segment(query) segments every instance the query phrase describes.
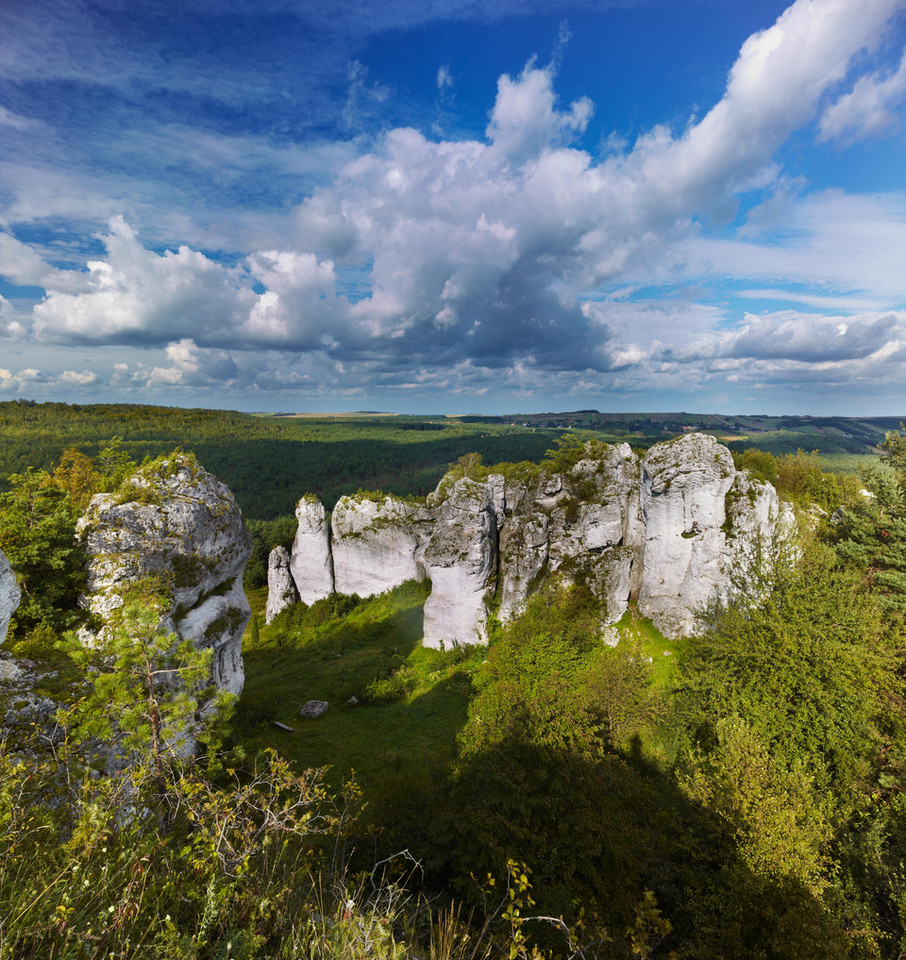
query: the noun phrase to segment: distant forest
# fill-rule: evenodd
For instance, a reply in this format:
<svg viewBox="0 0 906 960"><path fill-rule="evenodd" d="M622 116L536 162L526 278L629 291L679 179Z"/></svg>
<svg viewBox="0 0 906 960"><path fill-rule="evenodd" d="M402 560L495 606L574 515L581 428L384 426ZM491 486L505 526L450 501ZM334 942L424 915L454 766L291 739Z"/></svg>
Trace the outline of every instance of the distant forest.
<svg viewBox="0 0 906 960"><path fill-rule="evenodd" d="M601 413L592 409L563 413L521 414L502 416L469 416L461 418L463 422L489 424L518 424L530 427L583 429L609 433L615 437L646 445L689 431L712 433L733 450L740 451L752 447L770 452L776 456L793 453L800 449L827 454L877 455L887 432L898 429L906 417L882 417L866 418L670 413Z"/></svg>
<svg viewBox="0 0 906 960"><path fill-rule="evenodd" d="M0 403L0 489L8 489L7 476L31 468L48 469L59 460L64 450L71 447L93 457L115 437L121 437L123 450L135 460L157 456L178 446L193 452L207 469L230 487L248 520L270 520L293 513L296 502L305 493L315 493L330 509L340 496L362 489L378 489L402 495L425 495L435 487L450 464L466 453L476 452L490 461L540 460L563 430L515 429L499 424L466 424L455 419L390 416L317 419L137 405L80 405L12 401Z"/></svg>
<svg viewBox="0 0 906 960"><path fill-rule="evenodd" d="M206 468L229 485L248 520L272 520L292 514L298 498L314 492L330 510L340 496L362 489L377 489L401 495L425 495L434 488L449 465L466 453L479 453L487 463L539 461L565 430L643 448L693 429L714 434L738 454L752 447L780 456L816 450L822 455L875 456L886 432L899 428L900 418L833 418L702 415L690 414L604 414L593 411L489 417L469 416L457 418L380 415L317 418L124 404L86 405L13 400L0 403L0 490L8 488L7 476L32 468L47 469L59 461L64 450L71 447L93 457L115 437L123 439L123 450L138 462L180 446L195 453Z"/></svg>

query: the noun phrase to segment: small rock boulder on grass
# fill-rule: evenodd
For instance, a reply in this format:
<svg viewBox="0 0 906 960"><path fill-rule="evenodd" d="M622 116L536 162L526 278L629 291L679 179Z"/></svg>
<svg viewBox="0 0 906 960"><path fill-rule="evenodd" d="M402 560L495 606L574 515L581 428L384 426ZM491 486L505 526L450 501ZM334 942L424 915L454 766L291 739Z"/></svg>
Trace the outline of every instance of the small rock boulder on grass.
<svg viewBox="0 0 906 960"><path fill-rule="evenodd" d="M300 709L299 716L304 719L317 719L328 711L329 705L327 701L316 700L312 700L305 703Z"/></svg>
<svg viewBox="0 0 906 960"><path fill-rule="evenodd" d="M86 554L87 587L81 601L102 625L123 602L124 591L134 582L159 574L169 582L170 610L162 622L165 629L200 648L213 648L212 681L218 688L239 695L245 682L240 640L251 613L242 585L243 571L252 549L252 540L243 523L241 513L228 487L206 472L191 455L174 454L142 466L114 493L95 495L76 529Z"/></svg>
<svg viewBox="0 0 906 960"><path fill-rule="evenodd" d="M12 615L18 607L21 597L21 592L8 560L4 553L0 550L0 643L4 642L7 632L10 619Z"/></svg>

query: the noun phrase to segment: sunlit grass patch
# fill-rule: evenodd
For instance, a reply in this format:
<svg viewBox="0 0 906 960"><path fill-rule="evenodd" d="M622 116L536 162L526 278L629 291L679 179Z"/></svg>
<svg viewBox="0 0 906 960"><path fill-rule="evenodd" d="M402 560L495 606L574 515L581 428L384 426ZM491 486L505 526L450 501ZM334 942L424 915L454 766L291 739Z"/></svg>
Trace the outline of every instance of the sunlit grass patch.
<svg viewBox="0 0 906 960"><path fill-rule="evenodd" d="M411 582L377 597L365 599L338 596L287 610L269 626L263 625L264 590L251 592L250 600L259 618L259 644L250 649L251 631L247 631L245 657L246 683L236 711L235 740L251 755L268 746L278 747L282 755L302 766L329 766L328 781L336 787L354 771L370 802L376 802L389 791L392 781L420 780L452 757L458 731L465 720L467 703L472 693L471 672L484 650L467 648L446 652L422 648L423 605L431 585ZM328 701L328 712L313 721L299 718L299 708L310 699ZM276 721L294 729L292 733L277 728Z"/></svg>
<svg viewBox="0 0 906 960"><path fill-rule="evenodd" d="M677 649L676 644L663 636L650 619L639 616L635 608L631 607L616 625L622 642L637 641L641 644L642 655L650 658L653 686L665 688L671 683L674 673L675 657Z"/></svg>

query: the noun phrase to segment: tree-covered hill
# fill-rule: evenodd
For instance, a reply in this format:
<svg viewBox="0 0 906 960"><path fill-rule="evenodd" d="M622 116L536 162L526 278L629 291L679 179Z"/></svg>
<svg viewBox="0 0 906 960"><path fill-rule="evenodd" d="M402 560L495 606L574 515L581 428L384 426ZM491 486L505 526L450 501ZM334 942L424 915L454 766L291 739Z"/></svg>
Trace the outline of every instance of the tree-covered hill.
<svg viewBox="0 0 906 960"><path fill-rule="evenodd" d="M176 446L195 453L204 466L229 485L247 518L264 520L291 514L299 497L315 492L330 508L340 496L362 488L422 496L434 488L449 464L468 452L477 452L490 461L540 460L561 431L513 429L505 425L464 424L455 419L382 416L326 418L263 416L227 411L128 405L79 405L9 401L0 404L0 490L9 474L24 472L29 466L46 470L59 461L64 450L73 447L92 458L116 436L123 440L123 448L135 461L160 455Z"/></svg>

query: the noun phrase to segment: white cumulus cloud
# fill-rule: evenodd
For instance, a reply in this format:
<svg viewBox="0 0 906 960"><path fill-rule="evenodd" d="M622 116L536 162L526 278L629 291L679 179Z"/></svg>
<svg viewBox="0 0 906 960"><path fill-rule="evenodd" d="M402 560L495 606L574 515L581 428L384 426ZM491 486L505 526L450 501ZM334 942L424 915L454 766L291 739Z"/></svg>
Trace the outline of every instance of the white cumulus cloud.
<svg viewBox="0 0 906 960"><path fill-rule="evenodd" d="M747 320L734 330L723 305L698 303L694 293L670 303L606 294L693 278L821 285L827 300L855 294L894 302L904 298L906 203L901 196L851 198L838 192L796 197L774 162L777 149L794 131L813 121L825 99L877 41L899 0L798 0L770 27L745 41L717 105L679 132L658 125L632 146L599 160L570 144L585 130L594 109L587 98L560 104L554 88L554 70L530 62L518 76L501 76L484 140L430 139L414 128L391 129L291 211L283 244L264 245L229 267L186 245L159 253L146 248L122 216L111 218L103 257L88 262L86 270L59 271L11 235L2 234L14 280L45 285L48 297L33 309L34 336L59 343L117 343L164 347L167 360L115 372L116 377L163 387L258 386L262 389L438 389L479 393L491 383L512 390L547 389L565 393L600 376L629 389L659 379L693 387L709 377L745 377L742 364L863 364L895 357L902 324L899 313L839 312L842 336L808 313ZM741 192L777 185L787 236L781 240L756 228L708 234L701 222L731 218ZM350 121L384 95L354 63L350 75Z"/></svg>

